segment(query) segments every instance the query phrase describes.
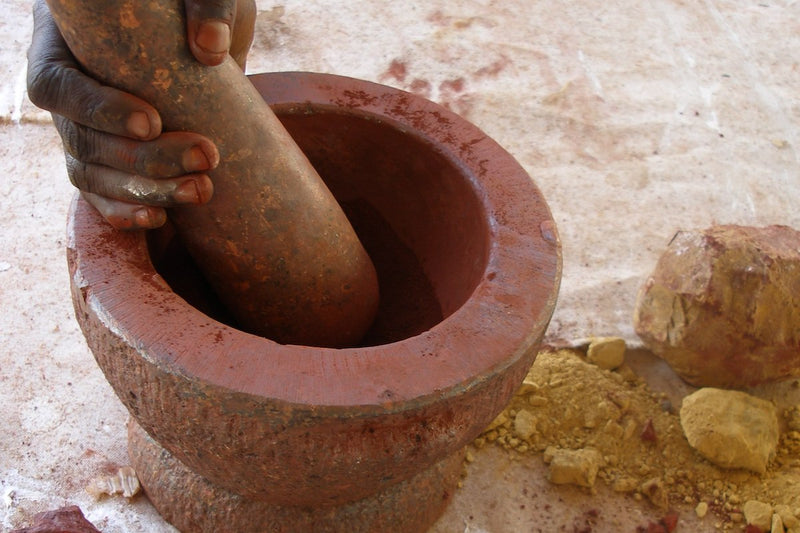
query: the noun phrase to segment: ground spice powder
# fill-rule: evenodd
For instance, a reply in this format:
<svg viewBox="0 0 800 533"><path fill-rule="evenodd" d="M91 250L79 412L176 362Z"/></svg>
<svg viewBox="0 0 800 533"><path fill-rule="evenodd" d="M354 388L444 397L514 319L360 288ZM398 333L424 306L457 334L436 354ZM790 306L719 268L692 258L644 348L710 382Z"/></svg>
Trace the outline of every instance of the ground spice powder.
<svg viewBox="0 0 800 533"><path fill-rule="evenodd" d="M800 518L800 405L779 411L783 428L776 455L763 476L741 469L723 469L707 461L691 448L682 431L677 406L672 405L665 394L655 392L625 364L614 370L605 370L588 361L583 350L566 349L541 352L520 388L507 407L473 443L476 448L494 444L519 454L545 454L557 450L576 450L593 449L599 452L597 479L614 490L663 508L687 507L714 514L721 529L744 527L743 505L748 501L755 500L771 505L775 509Z"/></svg>

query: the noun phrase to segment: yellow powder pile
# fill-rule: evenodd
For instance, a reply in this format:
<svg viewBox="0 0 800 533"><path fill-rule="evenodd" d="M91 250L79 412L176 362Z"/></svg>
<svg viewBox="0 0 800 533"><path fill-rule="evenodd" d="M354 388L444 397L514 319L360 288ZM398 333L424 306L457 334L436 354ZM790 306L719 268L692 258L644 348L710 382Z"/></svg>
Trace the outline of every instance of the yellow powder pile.
<svg viewBox="0 0 800 533"><path fill-rule="evenodd" d="M691 448L683 433L677 411L680 406L671 406L664 394L656 394L624 364L615 370L605 370L588 361L584 353L578 349L541 352L509 405L473 444L478 449L490 443L521 454L543 454L546 462L563 450L597 464L589 465L590 482L576 483L592 488L595 477L619 493L629 493L639 499L645 499L662 508L691 505L701 513L707 509L718 516L723 529L744 525L743 505L750 500L758 500L786 513L800 516L800 406L779 414L788 428L781 436L776 456L770 463L766 473L762 475L739 469L733 470L720 468L707 461Z"/></svg>

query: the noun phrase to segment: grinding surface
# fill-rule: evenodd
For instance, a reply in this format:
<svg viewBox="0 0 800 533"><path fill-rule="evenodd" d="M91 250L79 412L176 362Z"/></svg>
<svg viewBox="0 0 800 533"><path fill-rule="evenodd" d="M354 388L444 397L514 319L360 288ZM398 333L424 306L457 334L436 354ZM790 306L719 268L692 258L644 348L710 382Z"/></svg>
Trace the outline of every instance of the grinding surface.
<svg viewBox="0 0 800 533"><path fill-rule="evenodd" d="M569 342L595 335L619 335L636 344L631 317L637 291L676 230L725 223L754 225L785 224L798 228L800 106L797 95L800 4L787 0L754 3L713 0L685 4L674 0L551 3L468 0L423 2L336 4L318 1L261 2L249 71L308 70L348 75L411 90L444 104L480 127L519 160L542 190L554 214L565 251L560 299L547 337L553 342ZM125 412L93 360L73 316L64 248L66 212L72 195L58 139L47 114L33 108L24 95L25 52L31 36L30 0L2 0L0 67L0 161L4 190L0 200L0 402L5 408L0 421L0 530L29 525L35 513L75 503L102 532L171 532L145 498L109 498L96 502L82 489L92 478L126 464ZM594 497L571 487L552 488L538 459L512 460L495 449L479 453L451 507L433 531L498 533L579 528L594 520L594 531L617 531L609 516L621 516L634 527L660 515L648 505L599 490ZM685 529L714 532L714 517L704 520ZM599 520L590 512L604 506ZM663 382L665 372L651 378Z"/></svg>

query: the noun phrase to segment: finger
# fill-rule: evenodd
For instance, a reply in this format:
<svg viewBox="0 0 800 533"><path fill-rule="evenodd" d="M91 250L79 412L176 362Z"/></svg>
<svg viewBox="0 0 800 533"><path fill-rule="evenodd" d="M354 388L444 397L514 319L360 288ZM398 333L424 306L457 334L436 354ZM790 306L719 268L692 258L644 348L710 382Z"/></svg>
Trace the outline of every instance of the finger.
<svg viewBox="0 0 800 533"><path fill-rule="evenodd" d="M236 0L185 0L185 4L187 20L187 36L190 48L196 59L205 65L214 66L220 64L228 54L231 45L234 19L236 10Z"/></svg>
<svg viewBox="0 0 800 533"><path fill-rule="evenodd" d="M143 140L155 139L161 132L162 124L158 112L151 106L135 96L101 84L82 73L53 20L45 3L41 0L37 0L34 6L34 32L28 54L27 86L30 99L37 106L61 115L97 130Z"/></svg>
<svg viewBox="0 0 800 533"><path fill-rule="evenodd" d="M74 158L85 163L100 165L152 178L167 178L195 172L203 172L215 169L219 162L219 154L214 143L202 135L186 132L168 132L151 141L137 141L91 129L54 114L54 121L62 139L66 151Z"/></svg>
<svg viewBox="0 0 800 533"><path fill-rule="evenodd" d="M67 169L70 181L82 192L91 193L111 200L156 207L168 207L189 204L202 204L208 202L213 194L213 184L206 174L191 174L175 178L153 179L132 174L109 167L81 162L67 154Z"/></svg>
<svg viewBox="0 0 800 533"><path fill-rule="evenodd" d="M255 0L238 0L236 6L236 12L233 29L232 38L230 49L230 54L244 72L246 67L246 59L253 41L255 24L257 13L257 8Z"/></svg>
<svg viewBox="0 0 800 533"><path fill-rule="evenodd" d="M139 230L154 229L162 226L167 220L165 208L150 207L118 201L83 191L82 195L90 204L94 206L109 224L117 230Z"/></svg>

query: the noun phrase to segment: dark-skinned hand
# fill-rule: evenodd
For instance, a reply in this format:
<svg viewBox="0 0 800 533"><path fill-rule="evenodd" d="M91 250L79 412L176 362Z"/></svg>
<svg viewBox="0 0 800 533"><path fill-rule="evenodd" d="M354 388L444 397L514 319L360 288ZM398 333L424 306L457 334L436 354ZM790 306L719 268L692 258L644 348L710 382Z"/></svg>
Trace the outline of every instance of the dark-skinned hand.
<svg viewBox="0 0 800 533"><path fill-rule="evenodd" d="M32 43L28 53L28 94L34 104L51 112L64 146L69 179L114 228L128 230L157 228L166 222L166 206L207 203L213 193L213 185L207 173L219 164L219 152L209 138L190 132L163 132L159 112L146 102L130 94L99 83L84 73L70 52L55 23L44 0L36 0L34 6L34 27ZM252 39L256 12L255 0L185 0L188 42L193 55L202 65L215 66L222 62L229 52L243 69Z"/></svg>

